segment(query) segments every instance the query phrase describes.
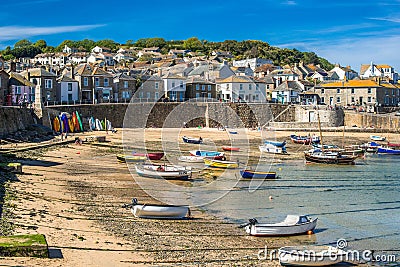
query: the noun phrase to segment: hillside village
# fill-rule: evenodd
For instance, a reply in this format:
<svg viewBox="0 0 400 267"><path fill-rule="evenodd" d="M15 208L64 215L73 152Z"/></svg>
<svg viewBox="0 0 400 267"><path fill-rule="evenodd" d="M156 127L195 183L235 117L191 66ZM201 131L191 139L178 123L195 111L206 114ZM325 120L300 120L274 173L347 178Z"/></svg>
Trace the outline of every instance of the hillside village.
<svg viewBox="0 0 400 267"><path fill-rule="evenodd" d="M309 105L325 104L329 106L341 106L369 112L374 112L378 106L398 106L400 99L400 85L398 81L398 74L392 66L369 63L361 66L359 73L349 66L345 67L337 64L331 69L325 70L318 64L305 64L301 62L281 66L275 65L272 60L257 57L238 60L234 60L231 52L214 50L209 56L195 54L188 49L182 50L172 49L166 54L162 54L159 47L148 47L140 50L121 47L114 54L110 48L97 46L92 49L90 53L80 51L76 48L65 45L63 52L42 53L30 58L25 57L6 61L0 54L0 101L2 105L36 105L126 103L132 100L145 102L164 101L187 101L256 102L295 103Z"/></svg>

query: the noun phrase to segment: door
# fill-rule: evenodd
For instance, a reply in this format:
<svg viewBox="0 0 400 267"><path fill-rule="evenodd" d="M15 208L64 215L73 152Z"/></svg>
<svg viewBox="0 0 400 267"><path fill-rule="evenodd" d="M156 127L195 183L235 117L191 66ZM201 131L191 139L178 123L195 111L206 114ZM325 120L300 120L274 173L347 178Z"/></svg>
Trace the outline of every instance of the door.
<svg viewBox="0 0 400 267"><path fill-rule="evenodd" d="M315 112L314 111L310 111L309 114L309 122L314 122L315 120Z"/></svg>
<svg viewBox="0 0 400 267"><path fill-rule="evenodd" d="M333 97L330 97L330 105L333 105Z"/></svg>
<svg viewBox="0 0 400 267"><path fill-rule="evenodd" d="M359 104L362 105L363 105L363 97L359 97Z"/></svg>

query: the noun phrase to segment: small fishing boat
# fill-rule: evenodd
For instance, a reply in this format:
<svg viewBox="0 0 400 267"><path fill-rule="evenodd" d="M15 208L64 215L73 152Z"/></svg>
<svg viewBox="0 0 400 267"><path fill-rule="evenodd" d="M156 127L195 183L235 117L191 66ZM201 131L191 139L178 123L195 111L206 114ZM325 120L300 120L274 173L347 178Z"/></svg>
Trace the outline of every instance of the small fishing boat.
<svg viewBox="0 0 400 267"><path fill-rule="evenodd" d="M139 204L136 198L133 198L131 204L125 205L123 207L131 209L132 214L136 217L140 218L157 219L182 219L186 217L186 216L190 216L190 210L188 206L165 205L145 204Z"/></svg>
<svg viewBox="0 0 400 267"><path fill-rule="evenodd" d="M318 143L320 142L320 138L317 136L303 136L291 135L290 137L293 143L299 144L303 144L308 145L312 143Z"/></svg>
<svg viewBox="0 0 400 267"><path fill-rule="evenodd" d="M357 156L347 155L342 155L340 152L324 151L318 149L314 149L309 151L304 152L305 156L306 162L314 163L331 164L349 165L353 165L355 164L354 160L358 157Z"/></svg>
<svg viewBox="0 0 400 267"><path fill-rule="evenodd" d="M360 145L361 148L365 149L366 152L372 153L376 153L379 147L383 146L382 145L378 143L374 142L370 142Z"/></svg>
<svg viewBox="0 0 400 267"><path fill-rule="evenodd" d="M134 156L142 156L146 157L151 160L159 160L164 156L164 152L160 152L144 153L138 153L134 152L133 155Z"/></svg>
<svg viewBox="0 0 400 267"><path fill-rule="evenodd" d="M284 266L327 266L346 261L347 257L347 252L343 250L336 247L328 246L286 246L288 247L283 247L278 250L278 253L280 264Z"/></svg>
<svg viewBox="0 0 400 267"><path fill-rule="evenodd" d="M376 141L382 141L386 140L386 137L374 135L371 135L370 138L371 140Z"/></svg>
<svg viewBox="0 0 400 267"><path fill-rule="evenodd" d="M222 146L222 149L225 151L240 151L240 148L238 147L224 146Z"/></svg>
<svg viewBox="0 0 400 267"><path fill-rule="evenodd" d="M207 151L195 150L191 150L193 151L189 151L190 155L194 156L198 156L211 159L219 160L223 160L225 159L225 155L223 152L213 151Z"/></svg>
<svg viewBox="0 0 400 267"><path fill-rule="evenodd" d="M249 235L258 236L280 236L297 235L307 233L314 230L316 226L318 218L312 219L305 215L287 215L284 221L277 223L267 224L269 223L260 223L255 219L250 219L248 224L239 227L244 228Z"/></svg>
<svg viewBox="0 0 400 267"><path fill-rule="evenodd" d="M204 157L198 156L182 156L178 158L178 160L183 162L198 163L203 163L203 161Z"/></svg>
<svg viewBox="0 0 400 267"><path fill-rule="evenodd" d="M201 144L203 143L203 139L201 137L197 138L183 136L182 138L185 143L197 144Z"/></svg>
<svg viewBox="0 0 400 267"><path fill-rule="evenodd" d="M267 144L271 144L277 147L284 147L286 145L286 141L281 142L268 140L265 140L264 143Z"/></svg>
<svg viewBox="0 0 400 267"><path fill-rule="evenodd" d="M239 133L235 130L229 130L229 132L228 130L229 134L237 134Z"/></svg>
<svg viewBox="0 0 400 267"><path fill-rule="evenodd" d="M255 171L247 169L243 169L245 170L240 170L240 175L241 173L242 178L247 179L275 179L276 177L276 172L267 172Z"/></svg>
<svg viewBox="0 0 400 267"><path fill-rule="evenodd" d="M379 154L385 154L396 155L400 155L400 149L396 149L392 147L378 147L377 152Z"/></svg>
<svg viewBox="0 0 400 267"><path fill-rule="evenodd" d="M259 146L259 150L262 152L268 153L279 154L287 154L286 147L278 147L271 144L264 144Z"/></svg>
<svg viewBox="0 0 400 267"><path fill-rule="evenodd" d="M388 144L388 147L394 147L399 148L400 146L400 144L398 143L392 143L388 142L387 146Z"/></svg>
<svg viewBox="0 0 400 267"><path fill-rule="evenodd" d="M147 157L143 156L135 156L131 155L117 154L116 156L119 161L124 162L142 162L147 160Z"/></svg>
<svg viewBox="0 0 400 267"><path fill-rule="evenodd" d="M339 146L331 144L330 145L324 144L323 147L325 149L339 149ZM315 148L320 148L318 149L322 148L322 145L320 144L312 144L312 147Z"/></svg>
<svg viewBox="0 0 400 267"><path fill-rule="evenodd" d="M180 166L164 165L145 164L141 165L135 165L135 167L137 174L144 177L157 178L169 179L184 180L188 180L191 176L192 172L190 167Z"/></svg>
<svg viewBox="0 0 400 267"><path fill-rule="evenodd" d="M238 168L239 165L238 162L230 161L226 161L210 159L204 158L204 162L207 167L222 168L227 169L231 169Z"/></svg>

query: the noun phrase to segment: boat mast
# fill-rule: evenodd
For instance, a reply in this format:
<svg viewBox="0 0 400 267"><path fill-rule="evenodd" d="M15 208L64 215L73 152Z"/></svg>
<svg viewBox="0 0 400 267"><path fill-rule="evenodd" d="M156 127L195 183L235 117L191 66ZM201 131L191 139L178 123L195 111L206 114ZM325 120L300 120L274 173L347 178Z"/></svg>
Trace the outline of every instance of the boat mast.
<svg viewBox="0 0 400 267"><path fill-rule="evenodd" d="M320 139L321 149L323 153L324 151L323 141L322 134L321 126L320 119L319 109L317 113L318 117L318 126L320 135Z"/></svg>
<svg viewBox="0 0 400 267"><path fill-rule="evenodd" d="M343 130L342 143L342 147L344 150L345 146L345 124L343 126Z"/></svg>

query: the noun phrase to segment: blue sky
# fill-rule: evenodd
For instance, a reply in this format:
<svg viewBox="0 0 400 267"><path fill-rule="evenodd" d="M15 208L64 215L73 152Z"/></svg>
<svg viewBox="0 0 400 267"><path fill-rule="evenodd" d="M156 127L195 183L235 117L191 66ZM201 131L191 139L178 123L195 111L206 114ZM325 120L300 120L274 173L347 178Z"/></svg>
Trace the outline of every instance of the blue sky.
<svg viewBox="0 0 400 267"><path fill-rule="evenodd" d="M312 51L334 63L351 66L358 72L362 63L367 64L372 61L379 64L390 64L400 72L400 0L366 0L362 1L348 0L325 1L303 0L252 0L246 1L230 0L213 0L191 1L175 0L171 1L161 0L144 1L128 0L113 1L41 0L30 0L8 1L2 0L0 12L0 49L13 44L19 39L27 38L33 41L44 38L49 45L57 45L65 39L79 40L86 38L97 40L109 38L122 43L129 39L134 40L147 37L162 37L168 40L183 40L194 36L212 41L235 40L262 40L279 47L297 48L302 51Z"/></svg>

